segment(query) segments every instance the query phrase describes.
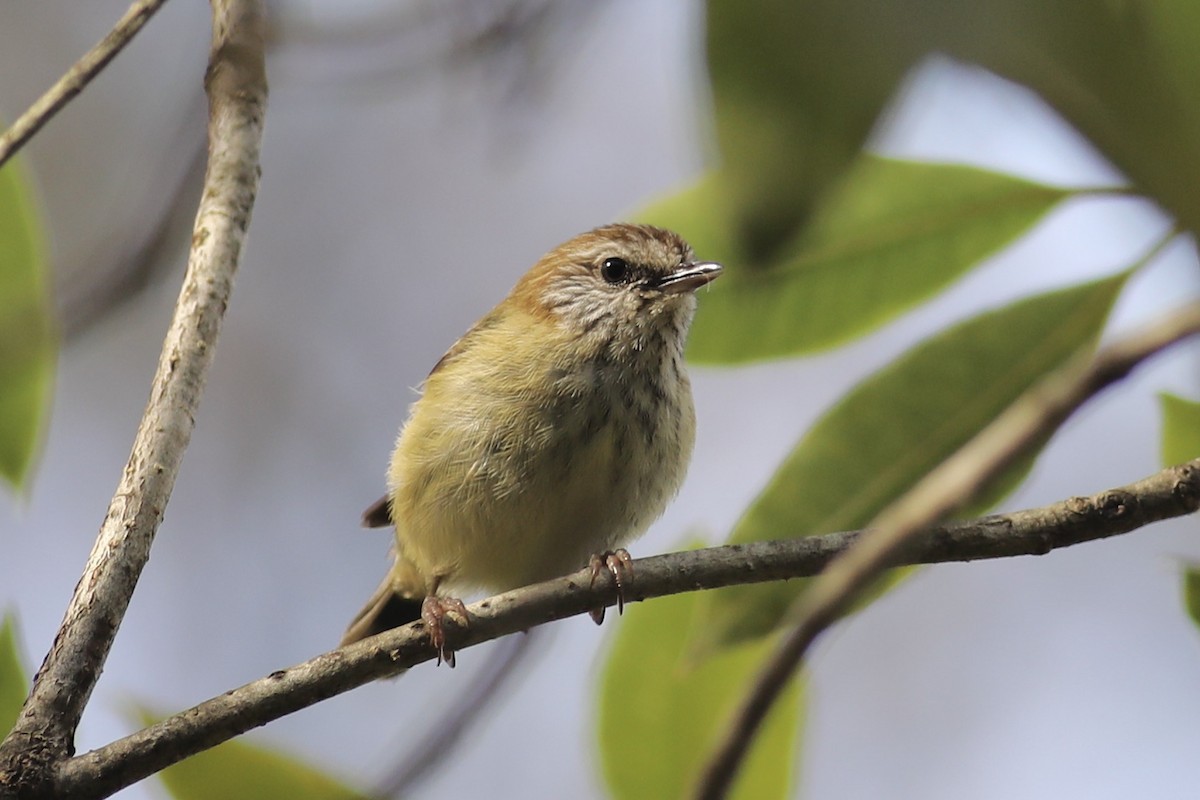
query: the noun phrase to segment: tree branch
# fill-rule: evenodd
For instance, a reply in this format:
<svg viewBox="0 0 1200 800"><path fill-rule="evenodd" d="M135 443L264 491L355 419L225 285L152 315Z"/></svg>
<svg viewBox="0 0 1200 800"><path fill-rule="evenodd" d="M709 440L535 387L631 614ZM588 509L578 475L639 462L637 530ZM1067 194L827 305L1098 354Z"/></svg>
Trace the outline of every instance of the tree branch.
<svg viewBox="0 0 1200 800"><path fill-rule="evenodd" d="M1130 373L1138 364L1177 342L1200 332L1200 302L1190 303L1151 327L1114 343L1093 356L1084 353L1025 393L982 431L875 518L869 534L834 561L797 600L790 618L794 627L767 660L720 744L706 763L698 786L697 797L707 800L725 797L763 720L819 634L850 610L856 597L903 553L910 551L921 531L972 500L997 476L1054 431L1089 398Z"/></svg>
<svg viewBox="0 0 1200 800"><path fill-rule="evenodd" d="M151 394L123 475L51 649L37 675L17 723L0 748L0 796L39 796L49 789L55 765L72 754L74 734L144 566L193 428L198 403L229 297L259 180L259 156L266 97L261 4L247 0L213 0L213 39L206 84L209 97L209 158L204 193L196 218L187 271L151 389Z"/></svg>
<svg viewBox="0 0 1200 800"><path fill-rule="evenodd" d="M0 137L0 166L6 162L52 117L84 88L132 39L158 9L164 4L165 0L140 0L132 4L110 32L78 61Z"/></svg>
<svg viewBox="0 0 1200 800"><path fill-rule="evenodd" d="M421 782L429 778L444 761L455 753L456 747L470 729L498 698L500 691L532 652L535 644L540 642L545 630L532 630L525 634L505 639L501 644L508 647L489 657L480 678L455 696L454 701L447 710L439 714L435 723L376 786L371 793L372 797L398 799L410 796Z"/></svg>
<svg viewBox="0 0 1200 800"><path fill-rule="evenodd" d="M54 786L59 795L80 799L105 797L185 758L266 723L376 679L394 675L436 656L421 623L417 622L316 657L213 698L129 736L68 761L61 766ZM943 525L924 532L901 553L890 554L889 566L1046 554L1052 550L1131 531L1151 523L1200 511L1200 458L1131 484L1086 498L1074 498L1044 508ZM712 548L638 559L624 587L627 601L718 587L815 575L866 534L855 532ZM593 581L587 568L575 574L492 597L470 606L470 627L456 632L457 650L616 602L611 581Z"/></svg>

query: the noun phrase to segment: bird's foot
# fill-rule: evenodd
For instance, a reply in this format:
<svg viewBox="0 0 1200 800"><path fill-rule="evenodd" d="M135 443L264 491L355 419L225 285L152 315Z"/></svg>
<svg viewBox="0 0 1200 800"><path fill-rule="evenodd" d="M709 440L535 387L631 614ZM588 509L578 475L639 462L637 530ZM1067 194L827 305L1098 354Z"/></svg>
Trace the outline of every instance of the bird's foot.
<svg viewBox="0 0 1200 800"><path fill-rule="evenodd" d="M589 567L591 571L591 586L594 586L597 577L606 571L612 575L616 590L618 609L619 614L623 614L624 600L624 585L626 580L632 573L632 559L628 551L622 548L616 550L592 555L589 560ZM602 624L605 617L605 607L601 606L589 612L593 621L598 625Z"/></svg>
<svg viewBox="0 0 1200 800"><path fill-rule="evenodd" d="M427 627L432 645L438 652L438 665L444 662L452 669L455 665L455 652L447 646L447 639L444 621L447 617L454 618L454 623L462 628L468 627L470 623L466 607L460 599L430 595L422 601L421 618Z"/></svg>

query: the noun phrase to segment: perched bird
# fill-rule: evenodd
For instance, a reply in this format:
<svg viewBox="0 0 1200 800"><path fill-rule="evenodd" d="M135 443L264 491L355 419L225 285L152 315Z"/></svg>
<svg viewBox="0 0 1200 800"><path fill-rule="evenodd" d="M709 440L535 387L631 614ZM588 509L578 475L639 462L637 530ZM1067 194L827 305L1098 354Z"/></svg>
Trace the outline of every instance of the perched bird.
<svg viewBox="0 0 1200 800"><path fill-rule="evenodd" d="M696 305L695 291L721 274L720 264L695 261L691 247L674 232L646 225L612 224L579 235L546 254L520 279L508 296L458 340L433 368L400 433L390 464L387 495L363 514L367 527L395 525L396 546L391 571L343 636L343 645L419 618L426 620L439 655L448 660L441 620L447 613L467 619L462 603L442 592L472 590L503 591L568 573L598 558L618 579L629 554L615 550L639 535L659 516L683 480L693 448L695 421L690 384L684 365L684 344Z"/></svg>

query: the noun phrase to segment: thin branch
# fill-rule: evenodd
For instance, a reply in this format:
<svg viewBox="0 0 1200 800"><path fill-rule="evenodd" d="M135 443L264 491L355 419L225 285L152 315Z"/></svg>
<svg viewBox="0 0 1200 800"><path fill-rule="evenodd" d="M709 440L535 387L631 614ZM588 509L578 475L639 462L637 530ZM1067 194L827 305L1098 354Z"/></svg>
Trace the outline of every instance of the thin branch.
<svg viewBox="0 0 1200 800"><path fill-rule="evenodd" d="M193 222L194 211L199 199L207 164L207 147L202 130L192 135L193 116L188 113L187 130L178 130L172 138L174 148L165 155L174 165L186 159L188 167L166 197L157 194L151 203L143 203L141 219L147 224L146 234L138 241L131 242L107 264L63 264L57 275L56 295L60 331L64 341L70 342L164 274L174 264L176 253L186 245ZM205 99L200 90L194 102L204 103Z"/></svg>
<svg viewBox="0 0 1200 800"><path fill-rule="evenodd" d="M422 625L418 622L375 636L275 673L213 698L129 736L68 761L60 769L54 786L59 794L78 800L105 797L170 765L256 727L376 679L393 676L436 656ZM1132 484L1085 498L1075 498L1041 509L948 524L932 528L890 559L890 565L960 561L1047 553L1055 549L1128 532L1160 520L1200 511L1200 458ZM636 600L710 588L817 575L834 558L849 549L864 534L855 532L711 548L639 559L625 582L625 599ZM455 646L459 649L616 603L612 585L600 580L593 587L590 568L575 574L492 597L469 606L470 627L457 631Z"/></svg>
<svg viewBox="0 0 1200 800"><path fill-rule="evenodd" d="M78 61L0 137L0 165L4 164L52 117L84 88L132 39L166 0L140 0L132 4L110 32Z"/></svg>
<svg viewBox="0 0 1200 800"><path fill-rule="evenodd" d="M838 558L798 598L791 617L794 627L768 659L719 745L705 765L696 796L707 800L726 796L756 732L817 636L851 608L856 597L913 545L920 532L973 499L1001 472L1057 429L1082 404L1109 385L1125 377L1138 364L1175 343L1200 332L1200 301L1184 306L1151 327L1111 344L1093 357L1085 353L1029 390L975 437L877 516L868 535Z"/></svg>
<svg viewBox="0 0 1200 800"><path fill-rule="evenodd" d="M266 96L263 56L263 19L258 1L213 0L213 41L206 81L209 98L209 158L203 197L197 214L186 276L165 341L150 395L127 465L52 647L37 675L15 727L0 747L0 795L38 796L45 789L58 762L72 755L75 730L97 680L146 561L192 431L200 395L212 357L246 233L259 179L259 156Z"/></svg>
<svg viewBox="0 0 1200 800"><path fill-rule="evenodd" d="M372 795L381 798L402 798L410 795L417 786L432 775L435 769L454 753L456 747L472 726L499 696L499 692L530 654L544 629L535 629L524 635L508 638L501 642L506 648L489 660L482 675L460 695L456 695L454 702L449 709L439 715L432 728L415 747L408 751L377 786Z"/></svg>

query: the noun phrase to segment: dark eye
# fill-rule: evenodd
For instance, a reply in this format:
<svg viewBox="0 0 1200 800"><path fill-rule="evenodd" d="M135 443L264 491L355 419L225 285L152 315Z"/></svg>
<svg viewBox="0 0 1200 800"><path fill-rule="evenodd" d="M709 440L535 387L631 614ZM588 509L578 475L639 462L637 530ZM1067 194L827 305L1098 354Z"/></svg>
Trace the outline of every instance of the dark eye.
<svg viewBox="0 0 1200 800"><path fill-rule="evenodd" d="M600 269L600 273L604 280L611 284L616 284L624 282L629 277L630 269L628 264L624 259L617 257L613 257L605 260Z"/></svg>

